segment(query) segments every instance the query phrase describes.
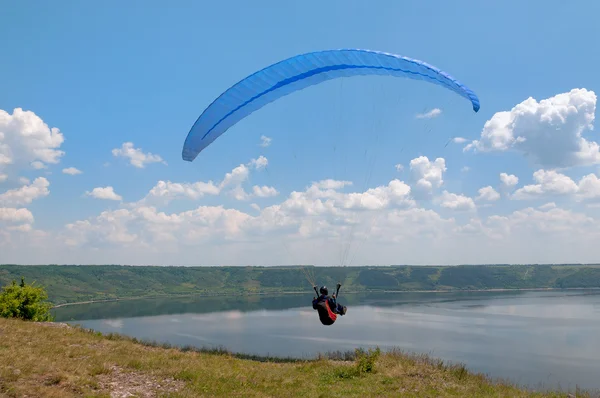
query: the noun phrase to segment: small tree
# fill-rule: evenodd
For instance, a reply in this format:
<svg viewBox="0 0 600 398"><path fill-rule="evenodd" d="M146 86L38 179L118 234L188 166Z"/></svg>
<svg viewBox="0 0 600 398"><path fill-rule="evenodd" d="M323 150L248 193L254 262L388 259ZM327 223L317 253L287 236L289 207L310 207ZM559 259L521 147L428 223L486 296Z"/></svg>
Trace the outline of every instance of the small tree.
<svg viewBox="0 0 600 398"><path fill-rule="evenodd" d="M36 286L32 284L27 285L22 277L19 285L13 280L11 285L3 287L3 291L0 295L0 316L7 318L20 318L25 320L40 321L53 321L50 311L52 305L47 301L48 295L44 288Z"/></svg>

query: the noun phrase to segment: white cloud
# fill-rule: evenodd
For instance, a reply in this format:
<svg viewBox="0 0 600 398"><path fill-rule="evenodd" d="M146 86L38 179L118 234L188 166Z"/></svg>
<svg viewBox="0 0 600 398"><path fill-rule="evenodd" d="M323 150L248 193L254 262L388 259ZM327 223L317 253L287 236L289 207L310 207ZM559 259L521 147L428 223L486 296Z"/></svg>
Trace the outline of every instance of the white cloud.
<svg viewBox="0 0 600 398"><path fill-rule="evenodd" d="M269 197L277 196L279 193L275 188L267 186L255 186L257 185L253 186L253 196L262 198Z"/></svg>
<svg viewBox="0 0 600 398"><path fill-rule="evenodd" d="M577 201L586 201L600 199L600 180L594 173L583 176L577 183L569 177L554 170L548 171L541 169L533 173L534 180L538 183L524 186L513 193L512 198L518 200L537 199L549 196L556 196L571 197Z"/></svg>
<svg viewBox="0 0 600 398"><path fill-rule="evenodd" d="M413 179L416 180L416 185L413 187L418 197L430 195L434 189L440 187L443 183L443 173L447 170L444 158L438 158L432 162L425 156L421 156L411 160L410 167Z"/></svg>
<svg viewBox="0 0 600 398"><path fill-rule="evenodd" d="M222 206L201 206L177 212L163 212L152 206L142 205L111 211L105 211L94 217L71 222L59 233L47 238L44 244L38 242L40 233L30 227L33 216L24 208L17 217L15 208L0 210L0 220L17 219L15 228L0 228L0 241L12 243L3 246L3 257L8 261L34 262L97 262L143 264L250 264L313 263L324 264L335 262L347 263L355 257L353 264L426 263L537 262L588 261L598 255L591 249L600 236L600 225L597 220L585 214L558 208L554 203L535 208L526 208L506 215L500 214L481 219L468 212L472 219L465 223L441 216L437 211L416 207L410 196L411 188L398 179L360 192L342 192L342 188L352 185L348 182L326 180L315 182L300 192L293 192L280 203L262 208L255 203L249 204L249 213ZM469 211L477 209L472 198L444 191L436 201L443 209ZM30 250L32 237L37 234L39 254ZM18 246L19 234L23 236L22 245Z"/></svg>
<svg viewBox="0 0 600 398"><path fill-rule="evenodd" d="M314 182L311 186L320 190L322 189L327 190L338 190L343 188L347 186L351 186L353 182L349 181L336 180L330 179L325 179L327 180L323 180L316 182Z"/></svg>
<svg viewBox="0 0 600 398"><path fill-rule="evenodd" d="M466 138L460 137L454 137L453 140L454 143L460 144L464 143L468 141Z"/></svg>
<svg viewBox="0 0 600 398"><path fill-rule="evenodd" d="M122 200L122 197L114 192L113 186L108 186L106 187L98 187L94 188L91 192L86 191L86 195L97 199L111 200L118 201Z"/></svg>
<svg viewBox="0 0 600 398"><path fill-rule="evenodd" d="M113 156L117 157L121 157L128 158L131 165L138 168L144 168L147 164L154 163L160 163L167 164L161 157L161 156L150 153L144 153L140 148L134 148L134 144L131 142L126 142L122 144L121 148L116 148L112 150Z"/></svg>
<svg viewBox="0 0 600 398"><path fill-rule="evenodd" d="M527 155L537 164L546 168L559 168L600 163L600 148L596 142L586 140L582 135L587 130L592 130L597 99L594 92L584 89L575 89L538 102L531 97L519 104L509 111L498 112L484 124L480 140L475 140L463 149L467 151L471 149L482 152L515 150Z"/></svg>
<svg viewBox="0 0 600 398"><path fill-rule="evenodd" d="M491 186L487 186L478 190L479 196L475 199L477 200L494 201L496 201L500 199L500 194Z"/></svg>
<svg viewBox="0 0 600 398"><path fill-rule="evenodd" d="M81 246L102 247L111 246L131 248L137 248L153 252L160 251L172 245L195 245L212 241L216 238L233 238L241 234L241 229L250 216L236 210L220 207L210 207L202 206L193 210L170 214L159 212L154 207L141 207L130 210L126 209L121 209L113 211L105 211L96 217L67 224L64 239L69 246ZM157 244L163 245L159 250Z"/></svg>
<svg viewBox="0 0 600 398"><path fill-rule="evenodd" d="M249 184L250 174L267 167L269 161L263 156L234 168L217 181L180 182L159 181L142 200L127 204L127 208L104 212L90 218L69 222L61 232L48 234L40 245L45 233L32 229L33 216L29 210L20 207L33 197L43 196L43 177L25 185L37 186L41 193L36 195L26 194L26 187L11 190L0 196L0 221L8 225L0 229L0 239L4 261L37 262L74 262L215 264L336 263L345 263L361 252L353 264L409 262L413 263L518 262L568 259L573 262L592 257L589 243L600 237L598 221L585 214L561 209L552 202L533 209L528 208L508 214L502 213L479 219L476 212L476 201L495 201L503 187L515 187L519 182L517 176L501 173L499 187L486 186L480 189L476 198L444 191L433 202L441 208L458 212L438 211L417 207L414 197L415 189L429 194L443 186L446 162L442 157L431 161L423 156L410 161L411 186L398 178L364 190L352 191L353 182L328 179L314 182L299 191L295 191L271 206L262 207L252 201L245 203L248 213L225 206L205 206L194 203L191 210L164 210L154 207L177 198L200 200L206 197L227 194L239 200L273 196L280 193L273 186ZM542 169L534 173L534 188L520 188L536 199L557 191L582 200L600 198L600 180L591 173L576 183L568 177L555 171ZM85 195L104 199L123 200L111 187L98 187ZM465 223L459 211L465 211L469 221ZM38 255L28 249L33 245L40 250ZM547 244L553 246L548 250L542 250Z"/></svg>
<svg viewBox="0 0 600 398"><path fill-rule="evenodd" d="M75 175L82 174L82 171L74 167L70 167L68 168L64 168L62 171L62 173L71 175Z"/></svg>
<svg viewBox="0 0 600 398"><path fill-rule="evenodd" d="M89 244L93 247L106 247L106 245L118 245L126 249L132 243L136 243L137 235L128 231L127 223L133 219L129 210L123 209L112 211L104 211L97 217L87 220L78 221L66 225L64 241L67 246L79 246Z"/></svg>
<svg viewBox="0 0 600 398"><path fill-rule="evenodd" d="M509 175L506 173L501 173L500 175L500 179L502 183L505 187L509 187L509 188L517 185L519 180L517 176L513 175Z"/></svg>
<svg viewBox="0 0 600 398"><path fill-rule="evenodd" d="M462 172L466 172L470 171L470 167L466 166L464 166L461 170Z"/></svg>
<svg viewBox="0 0 600 398"><path fill-rule="evenodd" d="M514 233L521 235L524 233L533 233L546 235L559 234L570 234L576 231L583 232L581 228L591 228L596 234L598 230L594 219L584 214L562 209L555 207L550 207L546 212L531 208L516 211L506 217L500 217L496 216L488 218L488 222L491 227L503 232L505 236ZM537 244L543 245L544 239L536 240ZM563 249L565 245L560 245Z"/></svg>
<svg viewBox="0 0 600 398"><path fill-rule="evenodd" d="M250 171L246 165L241 164L235 168L230 172L226 174L222 182L220 183L219 188L220 190L228 186L234 185L238 186L242 183L247 180Z"/></svg>
<svg viewBox="0 0 600 398"><path fill-rule="evenodd" d="M441 207L453 210L460 211L467 211L474 210L476 207L474 202L472 198L466 196L461 194L456 194L443 191L442 195L435 201L439 202Z"/></svg>
<svg viewBox="0 0 600 398"><path fill-rule="evenodd" d="M28 209L24 208L14 208L0 207L0 222L9 223L33 223L34 219L32 213Z"/></svg>
<svg viewBox="0 0 600 398"><path fill-rule="evenodd" d="M263 197L274 196L278 194L277 190L273 187L252 187L253 193L247 193L242 186L247 181L250 174L251 170L261 170L269 163L266 157L262 156L257 159L253 159L246 164L241 164L225 175L223 179L219 184L212 181L205 182L201 181L192 183L179 183L160 180L148 193L143 199L132 204L133 206L148 205L165 205L176 199L183 199L198 200L208 195L215 196L226 193L235 199L242 201L247 200L253 197Z"/></svg>
<svg viewBox="0 0 600 398"><path fill-rule="evenodd" d="M0 171L14 169L13 173L20 168L28 168L32 167L36 169L45 168L47 164L57 164L65 153L59 149L64 141L64 137L57 128L50 128L41 118L31 111L25 111L20 108L15 108L12 115L0 109Z"/></svg>
<svg viewBox="0 0 600 398"><path fill-rule="evenodd" d="M590 174L581 178L578 184L577 195L578 199L596 199L600 198L600 179L594 174Z"/></svg>
<svg viewBox="0 0 600 398"><path fill-rule="evenodd" d="M6 228L11 231L24 232L28 232L32 231L32 227L31 224L20 224L22 225L10 226Z"/></svg>
<svg viewBox="0 0 600 398"><path fill-rule="evenodd" d="M257 170L260 170L265 168L268 164L268 159L265 157L261 155L258 159L252 159L248 165L253 167Z"/></svg>
<svg viewBox="0 0 600 398"><path fill-rule="evenodd" d="M365 209L374 210L386 208L392 205L403 206L413 206L414 202L410 198L411 188L406 184L400 180L394 179L388 185L369 189L362 193L356 193L342 194L334 199L334 203L341 206L346 209Z"/></svg>
<svg viewBox="0 0 600 398"><path fill-rule="evenodd" d="M6 174L0 173L0 183L1 183L7 180L8 179L8 175Z"/></svg>
<svg viewBox="0 0 600 398"><path fill-rule="evenodd" d="M271 145L272 139L269 137L263 135L259 138L261 139L261 143L260 146L263 147L267 147Z"/></svg>
<svg viewBox="0 0 600 398"><path fill-rule="evenodd" d="M435 108L425 113L415 115L417 116L415 117L421 119L425 118L427 119L434 118L440 115L442 112L439 108Z"/></svg>
<svg viewBox="0 0 600 398"><path fill-rule="evenodd" d="M106 211L95 217L70 223L66 228L62 239L72 247L94 247L98 248L117 247L164 252L176 251L178 247L189 245L196 247L200 244L222 244L230 241L239 244L254 241L268 234L283 233L293 239L334 239L344 234L350 241L352 236L368 239L368 226L374 219L368 215L373 211L405 209L415 204L409 199L410 187L399 180L392 180L389 184L370 189L364 192L343 193L336 190L350 184L345 181L326 180L315 182L303 192L293 192L280 204L261 209L254 203L250 206L259 213L256 217L234 209L227 209L222 206L201 206L193 210L169 214L160 212L154 207L142 205L116 211ZM252 194L258 196L274 192L268 187L254 186ZM279 246L281 241L274 240ZM389 232L386 237L391 240Z"/></svg>
<svg viewBox="0 0 600 398"><path fill-rule="evenodd" d="M345 186L353 185L348 181L338 181L329 179L313 183L304 193L292 192L289 199L283 204L284 206L294 200L299 200L303 201L303 205L320 207L324 209L327 208L333 213L341 209L367 209L374 210L386 208L393 205L403 207L414 205L414 201L410 198L411 190L410 186L397 179L390 181L388 185L371 188L363 192L357 192L343 193L338 191ZM327 201L321 202L322 198Z"/></svg>
<svg viewBox="0 0 600 398"><path fill-rule="evenodd" d="M48 195L49 193L48 186L50 185L48 180L43 177L39 177L34 180L32 184L26 185L19 188L12 189L0 194L0 205L5 206L11 206L29 204L34 200Z"/></svg>
<svg viewBox="0 0 600 398"><path fill-rule="evenodd" d="M159 203L166 204L176 198L185 198L193 200L197 200L207 195L218 195L220 192L220 188L211 181L206 182L184 183L176 183L169 181L164 181L160 180L148 193L144 199L139 203Z"/></svg>
<svg viewBox="0 0 600 398"><path fill-rule="evenodd" d="M404 170L404 166L401 164L396 164L395 167L398 172L402 172Z"/></svg>
<svg viewBox="0 0 600 398"><path fill-rule="evenodd" d="M46 169L47 167L43 162L37 161L35 161L31 163L31 167L34 169L38 170L42 169Z"/></svg>
<svg viewBox="0 0 600 398"><path fill-rule="evenodd" d="M528 185L516 190L512 196L515 199L529 199L549 195L562 195L573 194L578 191L578 186L572 179L565 175L552 170L548 171L541 169L533 173L534 180L538 183L536 184Z"/></svg>

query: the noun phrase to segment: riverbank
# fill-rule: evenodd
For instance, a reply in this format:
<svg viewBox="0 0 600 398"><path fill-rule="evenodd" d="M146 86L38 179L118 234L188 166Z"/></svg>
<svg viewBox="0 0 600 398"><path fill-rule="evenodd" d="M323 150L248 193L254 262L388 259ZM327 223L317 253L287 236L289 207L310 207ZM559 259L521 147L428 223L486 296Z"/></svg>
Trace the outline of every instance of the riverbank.
<svg viewBox="0 0 600 398"><path fill-rule="evenodd" d="M139 343L134 339L116 335L103 336L99 333L55 323L43 324L0 318L0 395L13 396L68 397L85 396L89 397L128 396L132 394L143 397L254 396L361 396L453 397L457 396L480 397L568 397L566 392L536 392L524 390L505 382L494 382L483 375L471 373L462 365L450 365L425 356L415 356L397 352L351 358L284 361L254 360L223 353L191 351ZM591 397L583 392L577 392L577 397Z"/></svg>

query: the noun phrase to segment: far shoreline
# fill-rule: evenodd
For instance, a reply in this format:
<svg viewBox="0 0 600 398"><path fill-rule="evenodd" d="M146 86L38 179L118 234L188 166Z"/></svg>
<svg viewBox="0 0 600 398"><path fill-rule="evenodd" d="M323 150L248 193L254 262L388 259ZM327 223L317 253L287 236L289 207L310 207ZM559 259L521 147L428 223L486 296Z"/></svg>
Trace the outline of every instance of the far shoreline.
<svg viewBox="0 0 600 398"><path fill-rule="evenodd" d="M178 294L172 294L149 296L125 297L107 299L89 300L77 302L70 302L54 305L52 309L70 306L100 303L136 300L167 298L202 297L226 297L249 296L274 295L280 295L307 294L311 291L283 291L281 292L253 292L231 293L200 293ZM394 294L397 293L432 293L485 292L498 292L541 291L557 291L600 290L600 287L573 287L569 288L500 288L478 289L457 289L435 290L367 290L347 291L342 294L378 293Z"/></svg>

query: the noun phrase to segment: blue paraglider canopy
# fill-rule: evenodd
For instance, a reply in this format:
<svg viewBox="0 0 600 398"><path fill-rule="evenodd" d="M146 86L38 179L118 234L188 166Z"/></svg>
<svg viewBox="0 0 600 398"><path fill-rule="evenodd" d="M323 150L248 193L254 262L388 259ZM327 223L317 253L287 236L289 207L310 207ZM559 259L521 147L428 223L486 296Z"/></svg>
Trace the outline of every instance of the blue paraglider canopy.
<svg viewBox="0 0 600 398"><path fill-rule="evenodd" d="M433 66L421 61L393 54L368 50L352 49L340 49L315 52L298 55L269 66L243 79L224 92L211 104L207 107L194 124L188 134L183 147L182 158L187 161L193 161L199 153L237 122L269 103L291 93L331 79L364 75L384 75L422 80L442 86L469 100L475 113L480 109L479 99L473 91L445 72Z"/></svg>

